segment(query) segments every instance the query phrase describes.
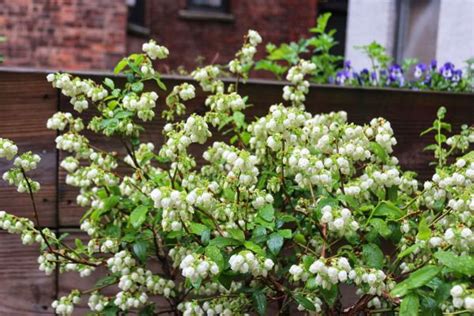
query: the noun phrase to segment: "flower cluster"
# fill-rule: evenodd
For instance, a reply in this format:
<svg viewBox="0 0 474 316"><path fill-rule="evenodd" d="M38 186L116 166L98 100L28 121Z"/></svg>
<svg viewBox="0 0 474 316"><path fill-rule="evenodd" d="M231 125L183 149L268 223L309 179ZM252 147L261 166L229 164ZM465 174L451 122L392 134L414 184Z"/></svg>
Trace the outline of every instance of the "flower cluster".
<svg viewBox="0 0 474 316"><path fill-rule="evenodd" d="M88 305L91 311L97 312L101 313L104 309L109 303L109 302L108 298L104 296L99 294L98 292L95 292L90 295L88 302Z"/></svg>
<svg viewBox="0 0 474 316"><path fill-rule="evenodd" d="M71 101L76 111L81 112L87 109L90 103L85 98L90 98L94 102L100 101L108 96L108 91L101 85L95 83L91 80L83 80L77 77L73 78L68 74L63 74L58 73L54 74L49 74L46 79L53 84L53 87L60 89L65 96L71 97Z"/></svg>
<svg viewBox="0 0 474 316"><path fill-rule="evenodd" d="M262 42L262 38L257 32L253 30L249 30L246 37L246 41L241 49L236 53L236 58L229 62L229 68L230 72L240 76L247 77L248 69L252 66L253 62L253 58L257 51L256 46Z"/></svg>
<svg viewBox="0 0 474 316"><path fill-rule="evenodd" d="M83 122L81 118L74 118L71 113L57 112L52 117L48 119L46 127L53 130L64 131L67 126L72 131L79 132L83 130L84 126Z"/></svg>
<svg viewBox="0 0 474 316"><path fill-rule="evenodd" d="M184 114L186 108L183 102L193 99L195 96L195 87L191 84L187 83L183 83L183 84L175 86L170 94L166 97L166 103L169 109L162 112L162 116L169 121L173 119L175 115L179 116Z"/></svg>
<svg viewBox="0 0 474 316"><path fill-rule="evenodd" d="M261 276L266 277L269 271L272 270L275 264L271 259L267 258L263 258L249 251L243 251L239 253L231 256L229 260L229 263L232 270L238 272L245 274L250 273L255 277Z"/></svg>
<svg viewBox="0 0 474 316"><path fill-rule="evenodd" d="M457 284L458 285L455 285L451 288L450 293L453 299L452 300L453 307L457 309L463 309L463 308L470 312L474 312L474 291L470 289L467 289L465 286Z"/></svg>
<svg viewBox="0 0 474 316"><path fill-rule="evenodd" d="M8 185L16 186L18 192L22 193L30 191L37 192L40 188L39 182L35 181L30 178L26 176L26 172L36 169L38 164L41 160L40 156L31 152L26 152L15 158L14 163L14 167L7 171L3 175L2 179L10 184Z"/></svg>
<svg viewBox="0 0 474 316"><path fill-rule="evenodd" d="M180 266L182 270L182 274L185 278L189 278L192 282L196 282L199 278L204 279L210 276L217 275L219 272L219 268L216 263L203 256L189 254L181 261Z"/></svg>
<svg viewBox="0 0 474 316"><path fill-rule="evenodd" d="M283 100L291 101L294 106L298 106L302 105L306 98L305 96L309 90L309 81L305 80L305 76L309 75L316 69L316 65L308 61L304 60L300 60L299 64L289 69L286 79L291 82L295 86L285 86L283 90Z"/></svg>
<svg viewBox="0 0 474 316"><path fill-rule="evenodd" d="M204 91L213 92L224 92L224 85L222 81L216 78L220 75L220 69L216 66L211 65L203 68L199 68L192 72L191 75L194 80L198 81L201 87Z"/></svg>
<svg viewBox="0 0 474 316"><path fill-rule="evenodd" d="M334 209L329 205L327 205L322 208L322 215L320 221L323 224L327 224L328 229L331 231L337 232L338 234L342 234L353 231L357 231L359 229L359 225L357 221L355 221L350 210L346 208L338 209Z"/></svg>
<svg viewBox="0 0 474 316"><path fill-rule="evenodd" d="M152 60L159 59L163 59L167 57L169 53L169 51L166 47L158 45L157 45L156 41L152 40L148 41L150 42L145 43L142 45L142 49Z"/></svg>
<svg viewBox="0 0 474 316"><path fill-rule="evenodd" d="M80 295L79 291L75 290L73 290L69 295L61 297L59 300L55 300L52 304L52 306L55 310L56 314L63 316L70 315L73 313L75 304L77 305L80 301Z"/></svg>
<svg viewBox="0 0 474 316"><path fill-rule="evenodd" d="M1 138L0 139L0 158L5 158L9 160L13 159L16 155L18 151L18 147L11 141L7 139Z"/></svg>
<svg viewBox="0 0 474 316"><path fill-rule="evenodd" d="M122 100L124 108L133 112L136 112L138 117L139 118L144 121L152 120L155 114L153 110L156 105L156 100L158 99L158 95L154 92L145 92L139 96L134 93L128 94Z"/></svg>

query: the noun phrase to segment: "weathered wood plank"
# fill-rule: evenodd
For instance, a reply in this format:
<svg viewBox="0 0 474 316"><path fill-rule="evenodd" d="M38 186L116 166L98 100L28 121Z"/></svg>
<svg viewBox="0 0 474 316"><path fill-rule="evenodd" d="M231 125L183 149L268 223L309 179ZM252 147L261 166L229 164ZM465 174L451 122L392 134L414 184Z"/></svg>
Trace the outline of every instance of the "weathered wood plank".
<svg viewBox="0 0 474 316"><path fill-rule="evenodd" d="M29 246L23 246L18 235L10 235L0 230L0 315L16 316L53 315L51 304L55 296L55 276L46 276L43 272L38 270L37 258L40 252L37 245Z"/></svg>
<svg viewBox="0 0 474 316"><path fill-rule="evenodd" d="M42 159L38 170L31 173L32 177L41 183L41 189L36 197L42 225L54 226L56 221L56 152L54 142L56 132L46 129L46 120L57 110L57 91L46 82L44 74L14 73L0 73L0 137L9 138L18 144L19 152L32 151L40 155ZM33 214L29 195L16 193L16 189L8 186L2 179L0 183L0 208L17 215L31 218ZM10 163L1 158L0 163L0 174L7 170Z"/></svg>

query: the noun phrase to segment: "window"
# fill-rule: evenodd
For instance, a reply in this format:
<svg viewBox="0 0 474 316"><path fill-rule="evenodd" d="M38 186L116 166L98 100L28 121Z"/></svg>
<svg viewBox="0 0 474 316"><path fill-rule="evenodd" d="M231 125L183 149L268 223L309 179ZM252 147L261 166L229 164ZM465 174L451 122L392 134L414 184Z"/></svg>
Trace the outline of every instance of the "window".
<svg viewBox="0 0 474 316"><path fill-rule="evenodd" d="M188 0L187 3L187 9L190 10L209 11L216 12L220 12L227 13L229 9L229 1L223 0Z"/></svg>
<svg viewBox="0 0 474 316"><path fill-rule="evenodd" d="M429 63L431 59L435 58L436 54L437 35L438 31L437 27L439 18L440 0L398 0L398 23L395 54L397 62L401 62L404 58L418 58L420 62Z"/></svg>
<svg viewBox="0 0 474 316"><path fill-rule="evenodd" d="M186 9L179 12L180 17L185 19L192 20L203 20L208 21L210 20L224 22L231 22L235 20L232 14L230 14L230 0L187 0Z"/></svg>
<svg viewBox="0 0 474 316"><path fill-rule="evenodd" d="M337 31L334 35L335 39L338 43L333 49L332 47L331 53L342 56L345 56L346 31L348 8L348 0L328 1L318 1L318 15L330 12L332 17L330 18L327 26L327 30L335 29Z"/></svg>
<svg viewBox="0 0 474 316"><path fill-rule="evenodd" d="M149 35L149 30L146 26L145 15L145 0L126 0L128 8L128 24L127 29L129 33L136 35L142 35L146 36Z"/></svg>

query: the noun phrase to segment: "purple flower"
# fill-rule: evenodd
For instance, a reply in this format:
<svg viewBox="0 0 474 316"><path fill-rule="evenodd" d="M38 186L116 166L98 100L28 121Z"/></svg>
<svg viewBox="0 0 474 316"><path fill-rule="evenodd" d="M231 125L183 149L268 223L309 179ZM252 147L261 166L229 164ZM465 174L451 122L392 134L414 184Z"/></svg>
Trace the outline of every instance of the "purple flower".
<svg viewBox="0 0 474 316"><path fill-rule="evenodd" d="M431 84L431 79L432 79L431 75L428 74L425 78L424 83L425 85L430 86Z"/></svg>
<svg viewBox="0 0 474 316"><path fill-rule="evenodd" d="M394 83L398 83L401 85L405 84L404 83L403 71L399 64L394 64L389 68L388 75L388 84Z"/></svg>
<svg viewBox="0 0 474 316"><path fill-rule="evenodd" d="M431 71L432 70L436 70L437 68L437 61L434 59L433 59L430 64Z"/></svg>
<svg viewBox="0 0 474 316"><path fill-rule="evenodd" d="M377 72L373 71L370 74L370 78L372 83L376 83L378 80L378 76Z"/></svg>
<svg viewBox="0 0 474 316"><path fill-rule="evenodd" d="M423 63L420 63L415 66L414 75L414 77L417 79L421 78L422 76L425 72L427 70L427 66Z"/></svg>
<svg viewBox="0 0 474 316"><path fill-rule="evenodd" d="M337 71L336 78L336 84L340 85L344 85L345 81L350 78L350 72L346 70L342 70L338 72Z"/></svg>
<svg viewBox="0 0 474 316"><path fill-rule="evenodd" d="M348 71L350 71L352 69L351 65L351 61L348 60L344 62L344 69Z"/></svg>
<svg viewBox="0 0 474 316"><path fill-rule="evenodd" d="M462 78L462 70L460 69L456 70L454 70L453 73L451 80L455 83L458 83Z"/></svg>
<svg viewBox="0 0 474 316"><path fill-rule="evenodd" d="M366 68L365 68L360 72L360 76L369 76L369 70Z"/></svg>
<svg viewBox="0 0 474 316"><path fill-rule="evenodd" d="M440 68L439 73L446 79L451 79L454 73L454 64L448 62L444 64L443 67Z"/></svg>

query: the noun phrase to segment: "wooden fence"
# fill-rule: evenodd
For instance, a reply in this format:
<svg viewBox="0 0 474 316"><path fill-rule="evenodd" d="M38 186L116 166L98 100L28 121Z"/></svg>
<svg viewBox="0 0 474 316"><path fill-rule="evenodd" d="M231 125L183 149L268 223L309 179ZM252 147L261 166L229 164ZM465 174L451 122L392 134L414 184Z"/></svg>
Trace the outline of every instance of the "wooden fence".
<svg viewBox="0 0 474 316"><path fill-rule="evenodd" d="M56 133L45 128L46 120L58 110L67 111L71 108L67 100L45 80L46 72L28 71L13 69L0 69L0 137L9 138L18 144L20 151L31 150L43 157L40 166L33 176L43 185L37 196L41 225L50 227L58 232L71 232L71 238L81 236L77 228L83 210L75 205L75 191L64 184L65 173L57 168L62 156L55 148L54 141ZM428 165L431 155L422 151L423 147L433 141L430 136L419 137L420 132L432 124L438 107L442 105L448 109L447 119L458 129L462 123L474 124L474 95L383 89L350 88L330 86L311 86L306 108L313 113L341 110L347 111L349 120L358 123L368 122L375 117L384 117L391 122L398 141L395 151L404 169L417 171L423 179L429 177L431 171ZM0 315L27 315L52 314L50 303L56 296L61 295L80 285L93 284L93 280L81 280L75 275L70 274L46 276L37 269L37 246L23 247L17 236L12 236L0 231L0 306ZM270 105L281 102L283 82L251 80L240 88L240 93L249 96L249 101L254 105L248 113L258 116L266 113ZM19 216L32 217L32 209L27 195L17 193L15 189L0 182L0 208ZM144 137L158 145L163 121L157 119L151 123ZM189 103L190 112L203 112L205 95L199 92L197 97ZM167 77L163 80L168 87L183 82L187 78ZM10 166L2 159L0 163L0 175ZM84 74L101 81L105 74ZM113 141L105 143L101 141L100 146L109 148L115 146ZM164 104L164 93L160 92L159 104Z"/></svg>

